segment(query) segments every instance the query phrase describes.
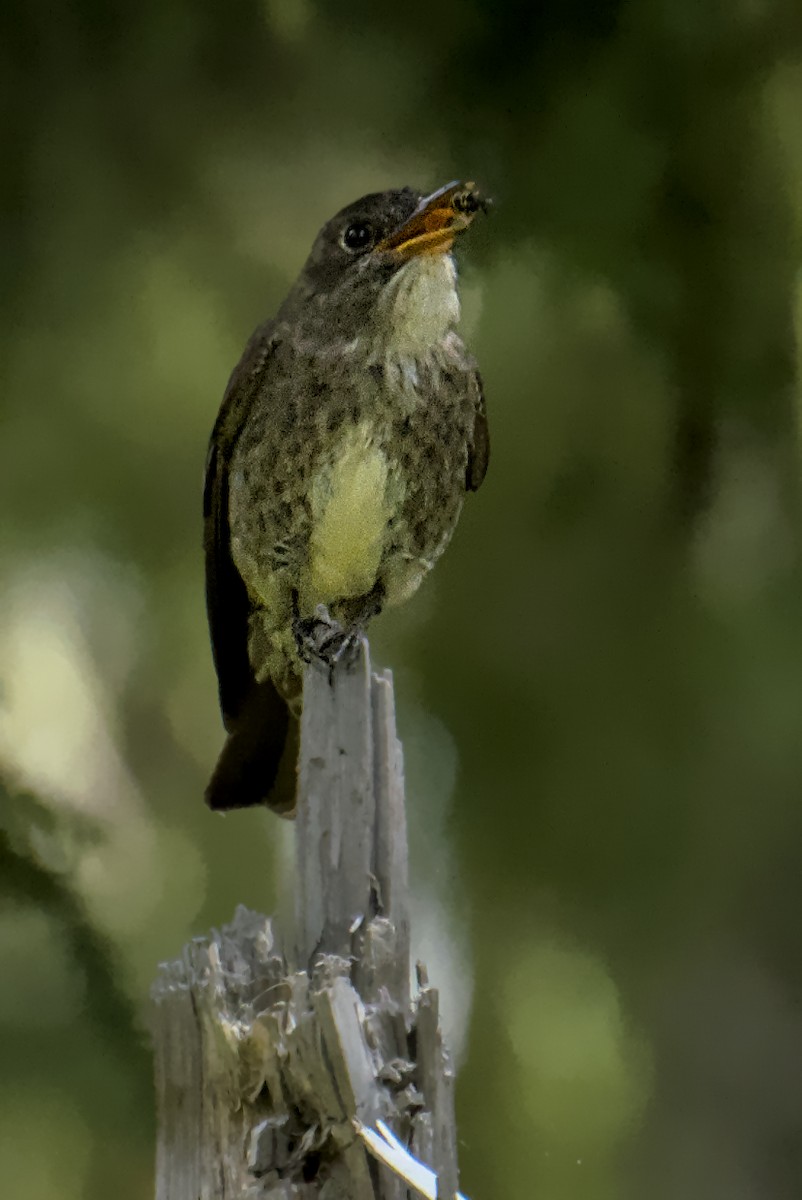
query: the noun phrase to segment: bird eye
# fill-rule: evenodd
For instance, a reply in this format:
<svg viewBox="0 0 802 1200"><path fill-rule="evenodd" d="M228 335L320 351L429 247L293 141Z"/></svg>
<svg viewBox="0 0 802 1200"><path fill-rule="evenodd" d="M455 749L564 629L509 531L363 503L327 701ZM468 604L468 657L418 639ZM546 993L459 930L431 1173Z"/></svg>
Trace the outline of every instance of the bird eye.
<svg viewBox="0 0 802 1200"><path fill-rule="evenodd" d="M341 240L342 244L346 249L354 251L365 249L373 240L373 230L371 225L366 222L356 222L345 229L342 235Z"/></svg>

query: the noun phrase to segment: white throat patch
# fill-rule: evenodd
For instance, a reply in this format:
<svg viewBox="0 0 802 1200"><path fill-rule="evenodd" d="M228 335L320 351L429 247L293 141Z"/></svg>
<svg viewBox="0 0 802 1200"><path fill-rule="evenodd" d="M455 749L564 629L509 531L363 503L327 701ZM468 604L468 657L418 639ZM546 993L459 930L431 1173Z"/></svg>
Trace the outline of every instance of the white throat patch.
<svg viewBox="0 0 802 1200"><path fill-rule="evenodd" d="M390 307L386 317L392 330L391 340L387 348L391 356L403 359L420 357L442 340L460 319L460 306L456 285L456 268L451 254L417 255L399 269L382 294L380 303Z"/></svg>

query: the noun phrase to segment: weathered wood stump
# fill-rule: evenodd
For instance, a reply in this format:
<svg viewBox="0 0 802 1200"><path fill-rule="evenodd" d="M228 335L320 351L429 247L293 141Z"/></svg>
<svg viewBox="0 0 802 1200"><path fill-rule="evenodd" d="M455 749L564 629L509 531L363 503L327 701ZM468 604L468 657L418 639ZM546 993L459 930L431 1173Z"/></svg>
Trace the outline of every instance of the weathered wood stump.
<svg viewBox="0 0 802 1200"><path fill-rule="evenodd" d="M353 660L337 667L332 682L318 665L307 669L301 734L293 921L272 920L240 908L229 925L189 944L177 961L163 965L153 990L158 1118L156 1200L404 1200L410 1193L453 1198L458 1186L452 1074L439 1029L437 996L419 967L416 995L410 996L407 846L401 747L396 735L391 675L372 675L367 644L363 639Z"/></svg>

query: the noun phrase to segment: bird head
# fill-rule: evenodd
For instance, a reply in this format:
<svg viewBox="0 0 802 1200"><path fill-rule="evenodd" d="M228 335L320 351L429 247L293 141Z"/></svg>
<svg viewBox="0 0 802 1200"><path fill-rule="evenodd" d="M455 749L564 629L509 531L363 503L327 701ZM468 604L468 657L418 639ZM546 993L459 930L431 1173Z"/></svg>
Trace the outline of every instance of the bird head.
<svg viewBox="0 0 802 1200"><path fill-rule="evenodd" d="M348 340L363 333L392 338L395 332L416 328L422 337L439 335L460 316L456 293L456 276L451 252L455 239L469 227L477 213L488 206L473 183L453 182L426 196L410 187L369 194L343 209L322 227L300 276L281 313L286 319L327 329L333 340Z"/></svg>

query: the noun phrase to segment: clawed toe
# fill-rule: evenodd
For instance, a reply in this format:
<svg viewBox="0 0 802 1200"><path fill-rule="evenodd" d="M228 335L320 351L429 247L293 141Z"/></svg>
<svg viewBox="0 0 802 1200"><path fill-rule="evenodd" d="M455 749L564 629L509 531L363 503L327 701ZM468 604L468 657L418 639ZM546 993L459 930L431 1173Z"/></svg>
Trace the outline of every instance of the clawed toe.
<svg viewBox="0 0 802 1200"><path fill-rule="evenodd" d="M318 605L312 617L301 617L296 611L292 624L293 634L300 659L307 663L321 656L323 648L333 636L340 631L340 626L332 619L325 605Z"/></svg>
<svg viewBox="0 0 802 1200"><path fill-rule="evenodd" d="M349 658L355 650L359 642L359 631L353 627L345 628L331 616L325 605L318 605L311 617L302 617L296 612L292 626L295 641L299 656L306 663L318 660L328 667L329 681L333 683L333 673L337 664Z"/></svg>
<svg viewBox="0 0 802 1200"><path fill-rule="evenodd" d="M341 662L349 660L355 653L359 643L359 631L354 628L344 629L338 626L325 640L321 646L318 655L319 659L328 666L329 682L332 686L335 667Z"/></svg>

